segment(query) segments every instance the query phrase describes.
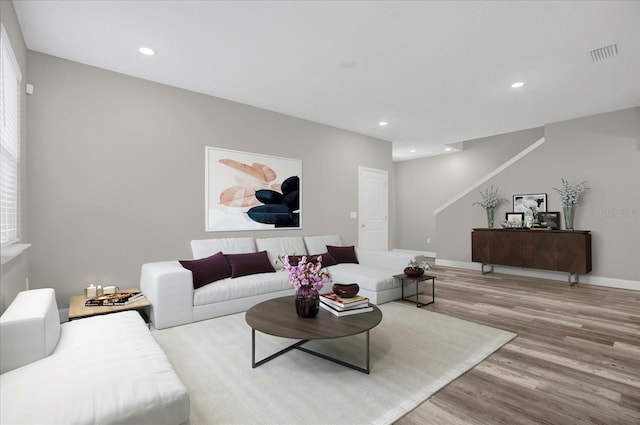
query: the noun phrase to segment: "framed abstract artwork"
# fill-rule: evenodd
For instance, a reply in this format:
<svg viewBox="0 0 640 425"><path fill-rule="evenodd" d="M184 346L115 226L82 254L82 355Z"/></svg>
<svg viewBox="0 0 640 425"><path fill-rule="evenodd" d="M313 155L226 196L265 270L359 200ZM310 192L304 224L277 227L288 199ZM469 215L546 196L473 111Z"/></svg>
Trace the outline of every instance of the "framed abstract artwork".
<svg viewBox="0 0 640 425"><path fill-rule="evenodd" d="M205 231L233 231L287 229L302 229L301 197L302 179L302 161L298 160L211 147L205 147L206 160L205 169Z"/></svg>

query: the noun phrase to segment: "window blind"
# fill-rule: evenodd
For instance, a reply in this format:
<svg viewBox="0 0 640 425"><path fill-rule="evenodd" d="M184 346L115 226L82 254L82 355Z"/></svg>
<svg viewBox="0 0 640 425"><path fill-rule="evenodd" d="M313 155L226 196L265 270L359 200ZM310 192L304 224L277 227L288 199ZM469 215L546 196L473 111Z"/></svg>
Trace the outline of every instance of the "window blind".
<svg viewBox="0 0 640 425"><path fill-rule="evenodd" d="M4 26L2 26L0 40L0 245L4 246L19 241L19 207L20 203L19 194L20 136L20 92L21 74L6 33Z"/></svg>

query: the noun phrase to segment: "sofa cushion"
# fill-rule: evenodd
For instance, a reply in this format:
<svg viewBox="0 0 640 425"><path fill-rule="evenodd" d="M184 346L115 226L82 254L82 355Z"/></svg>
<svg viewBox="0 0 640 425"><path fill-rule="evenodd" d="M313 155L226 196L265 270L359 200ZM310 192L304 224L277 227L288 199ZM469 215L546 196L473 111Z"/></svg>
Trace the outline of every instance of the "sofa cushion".
<svg viewBox="0 0 640 425"><path fill-rule="evenodd" d="M277 270L284 268L282 263L284 255L306 255L307 251L303 237L274 237L272 238L256 238L255 242L258 250L266 250L270 260ZM282 256L282 260L278 259Z"/></svg>
<svg viewBox="0 0 640 425"><path fill-rule="evenodd" d="M191 240L191 246L194 260L195 259L208 257L218 252L225 254L253 253L257 252L255 242L252 237L246 237L242 238L225 238L198 240Z"/></svg>
<svg viewBox="0 0 640 425"><path fill-rule="evenodd" d="M335 283L357 283L361 289L377 292L383 291L395 288L401 286L401 280L393 278L393 274L398 274L398 272L393 270L368 266L352 263L343 263L329 268L334 282Z"/></svg>
<svg viewBox="0 0 640 425"><path fill-rule="evenodd" d="M338 235L320 235L318 236L305 236L304 238L305 244L307 248L307 253L313 255L321 254L327 251L326 245L341 246L342 242Z"/></svg>
<svg viewBox="0 0 640 425"><path fill-rule="evenodd" d="M231 267L231 277L235 278L248 275L261 273L276 272L270 262L266 251L261 251L256 253L234 254L225 255Z"/></svg>
<svg viewBox="0 0 640 425"><path fill-rule="evenodd" d="M265 273L248 275L235 279L230 278L219 281L214 285L207 285L194 291L194 295L193 302L194 306L201 306L221 302L256 296L269 293L287 290L294 290L293 286L288 282L288 277L286 272L281 271L274 273Z"/></svg>
<svg viewBox="0 0 640 425"><path fill-rule="evenodd" d="M354 246L337 246L327 245L327 250L329 253L335 260L338 264L345 263L359 263L357 257L356 252Z"/></svg>
<svg viewBox="0 0 640 425"><path fill-rule="evenodd" d="M44 288L25 291L19 293L0 318L0 373L4 373L44 358L50 354L57 345L60 334L60 322L54 288Z"/></svg>
<svg viewBox="0 0 640 425"><path fill-rule="evenodd" d="M193 288L196 289L209 283L217 281L226 278L231 277L231 267L226 257L222 252L218 252L218 253L206 258L191 260L183 260L179 261L181 265L192 272L193 280Z"/></svg>

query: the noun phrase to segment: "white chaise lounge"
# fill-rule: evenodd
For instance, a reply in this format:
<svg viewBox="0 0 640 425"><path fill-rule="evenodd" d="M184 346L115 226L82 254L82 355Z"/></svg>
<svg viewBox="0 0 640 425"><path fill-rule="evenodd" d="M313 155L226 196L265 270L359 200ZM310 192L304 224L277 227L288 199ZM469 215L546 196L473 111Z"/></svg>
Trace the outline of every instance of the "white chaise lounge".
<svg viewBox="0 0 640 425"><path fill-rule="evenodd" d="M51 424L79 425L110 424L185 424L189 422L190 403L187 391L164 353L137 312L130 311L82 319L60 324L54 290L49 288L21 292L0 318L0 423L9 425L28 424L36 425Z"/></svg>

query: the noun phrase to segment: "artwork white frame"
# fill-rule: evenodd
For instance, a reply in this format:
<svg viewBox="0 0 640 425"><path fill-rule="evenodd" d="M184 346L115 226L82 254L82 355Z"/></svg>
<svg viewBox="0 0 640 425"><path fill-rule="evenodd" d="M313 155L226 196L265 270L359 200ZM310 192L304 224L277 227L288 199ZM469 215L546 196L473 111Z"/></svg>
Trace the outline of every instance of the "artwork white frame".
<svg viewBox="0 0 640 425"><path fill-rule="evenodd" d="M302 160L231 150L206 146L205 151L205 232L222 231L272 230L302 229ZM297 193L290 192L283 194L281 186L284 180L290 178L284 188L290 188L297 177ZM268 205L254 197L257 190L264 196L270 196ZM263 220L275 219L276 223L256 222L256 218ZM297 197L297 208L293 207L293 194ZM277 203L281 197L286 198Z"/></svg>

